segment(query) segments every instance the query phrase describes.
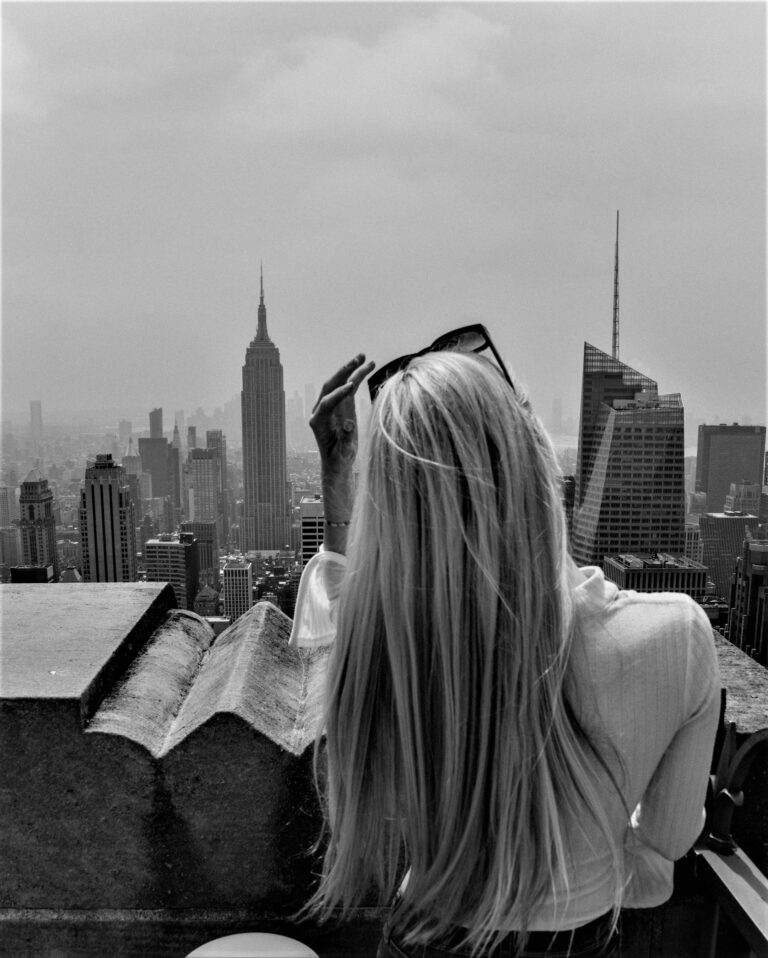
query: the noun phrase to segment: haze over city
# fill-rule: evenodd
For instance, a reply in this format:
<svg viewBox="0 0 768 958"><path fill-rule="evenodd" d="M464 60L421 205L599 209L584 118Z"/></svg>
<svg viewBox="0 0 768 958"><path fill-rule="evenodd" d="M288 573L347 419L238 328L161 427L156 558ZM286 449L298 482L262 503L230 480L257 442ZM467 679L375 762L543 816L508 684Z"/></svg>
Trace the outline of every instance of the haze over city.
<svg viewBox="0 0 768 958"><path fill-rule="evenodd" d="M25 3L3 5L3 419L26 424L30 399L42 399L46 422L78 410L137 416L156 406L174 409L221 406L239 392L244 349L255 333L262 260L271 336L281 350L287 396L323 379L357 349L382 362L464 322L485 322L545 418L559 397L564 415L577 417L583 341L610 351L616 210L621 210L621 360L658 380L661 392L681 392L688 419L765 422L765 50L764 4L643 4Z"/></svg>

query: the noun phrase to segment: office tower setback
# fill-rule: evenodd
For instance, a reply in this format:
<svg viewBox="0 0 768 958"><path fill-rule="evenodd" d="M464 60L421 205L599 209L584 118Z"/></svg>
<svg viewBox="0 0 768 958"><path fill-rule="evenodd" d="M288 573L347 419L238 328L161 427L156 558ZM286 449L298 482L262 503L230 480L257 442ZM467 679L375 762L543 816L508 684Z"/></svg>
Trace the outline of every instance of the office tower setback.
<svg viewBox="0 0 768 958"><path fill-rule="evenodd" d="M115 463L110 454L101 454L87 467L83 488L81 492L80 519L81 550L84 582L109 582L132 581L137 580L136 557L136 524L135 509L123 467Z"/></svg>
<svg viewBox="0 0 768 958"><path fill-rule="evenodd" d="M285 425L285 404L282 369L279 351L268 337L262 274L257 333L246 350L245 363L242 368L243 386L241 395L244 495L243 540L246 550L277 550L285 548L290 540L290 520L287 498Z"/></svg>
<svg viewBox="0 0 768 958"><path fill-rule="evenodd" d="M741 513L706 513L699 518L699 525L702 548L703 562L707 568L717 595L725 599L729 598L732 578L737 558L742 555L743 545L745 539L756 535L759 520L757 516Z"/></svg>
<svg viewBox="0 0 768 958"><path fill-rule="evenodd" d="M731 483L762 483L766 432L764 426L748 426L736 424L700 425L698 432L695 491L706 493L707 512L718 513L723 511Z"/></svg>
<svg viewBox="0 0 768 958"><path fill-rule="evenodd" d="M48 486L48 480L41 477L36 470L32 470L21 484L19 507L20 512L19 527L21 536L22 558L24 566L39 567L53 566L53 580L57 582L61 571L56 548L56 524L53 508L53 493Z"/></svg>
<svg viewBox="0 0 768 958"><path fill-rule="evenodd" d="M253 576L251 563L244 559L231 559L224 565L223 576L224 615L233 621L249 609L253 604Z"/></svg>
<svg viewBox="0 0 768 958"><path fill-rule="evenodd" d="M193 610L194 600L198 590L199 567L197 538L190 532L183 532L179 535L164 534L155 539L148 540L144 546L144 558L148 582L168 582L172 585L176 598L176 608Z"/></svg>
<svg viewBox="0 0 768 958"><path fill-rule="evenodd" d="M140 437L138 441L138 450L144 470L152 476L152 497L163 499L168 496L174 497L174 504L179 507L181 503L180 472L180 465L178 465L178 453L172 454L172 447L164 437L162 421L163 415L161 408L155 408L149 413L150 427L150 437ZM179 474L178 480L175 474L177 470Z"/></svg>
<svg viewBox="0 0 768 958"><path fill-rule="evenodd" d="M663 552L681 556L685 547L684 439L683 406L679 394L659 395L657 382L585 342L580 426L573 523L572 550L577 563L601 565L606 554Z"/></svg>
<svg viewBox="0 0 768 958"><path fill-rule="evenodd" d="M728 637L730 641L764 666L768 666L768 540L748 540L743 541L741 556L737 561L731 591Z"/></svg>
<svg viewBox="0 0 768 958"><path fill-rule="evenodd" d="M300 502L301 540L301 556L302 566L306 566L309 560L319 549L324 539L324 501L320 495L312 497L303 497Z"/></svg>

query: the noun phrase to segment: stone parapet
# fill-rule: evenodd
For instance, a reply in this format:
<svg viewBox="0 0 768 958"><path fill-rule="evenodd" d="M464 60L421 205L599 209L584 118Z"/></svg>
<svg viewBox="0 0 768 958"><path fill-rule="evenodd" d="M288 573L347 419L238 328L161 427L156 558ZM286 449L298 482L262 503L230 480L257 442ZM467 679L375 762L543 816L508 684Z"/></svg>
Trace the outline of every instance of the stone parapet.
<svg viewBox="0 0 768 958"><path fill-rule="evenodd" d="M243 930L277 931L302 939L322 956L373 956L383 916L379 909L361 909L352 923L339 927L297 926L292 916L309 895L318 865L312 851L322 820L313 780L313 743L321 721L327 649L292 649L287 643L291 621L269 603L259 603L217 638L204 618L174 609L172 588L160 584L68 585L3 585L0 678L0 954L25 958L182 956L202 941ZM768 726L768 672L726 642L717 641L722 673L729 692L726 716L743 736ZM627 914L627 955L689 955L686 951L655 950L660 939L677 940L679 928L695 929L703 907L695 892L679 896L665 909ZM756 762L751 778L764 790L768 755ZM748 781L745 814L765 800ZM765 817L761 829L751 824L757 849L766 845Z"/></svg>

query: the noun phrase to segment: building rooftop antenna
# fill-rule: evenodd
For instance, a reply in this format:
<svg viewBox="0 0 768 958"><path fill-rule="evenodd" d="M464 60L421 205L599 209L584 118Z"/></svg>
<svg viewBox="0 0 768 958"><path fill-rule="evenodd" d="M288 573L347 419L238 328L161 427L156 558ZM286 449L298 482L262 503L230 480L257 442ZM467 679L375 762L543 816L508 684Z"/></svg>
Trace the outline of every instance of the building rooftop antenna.
<svg viewBox="0 0 768 958"><path fill-rule="evenodd" d="M614 278L613 315L612 352L612 357L617 360L619 359L619 212L617 209L616 220L616 232L615 255Z"/></svg>

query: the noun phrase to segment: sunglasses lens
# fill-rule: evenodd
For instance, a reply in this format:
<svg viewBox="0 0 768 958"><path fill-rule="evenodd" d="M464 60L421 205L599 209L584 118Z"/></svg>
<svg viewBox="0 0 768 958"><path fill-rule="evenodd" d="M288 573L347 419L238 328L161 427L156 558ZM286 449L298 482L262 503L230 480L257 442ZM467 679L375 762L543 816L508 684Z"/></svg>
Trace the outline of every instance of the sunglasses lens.
<svg viewBox="0 0 768 958"><path fill-rule="evenodd" d="M433 347L434 350L451 350L464 352L477 351L488 346L487 340L483 334L475 330L468 330L449 335L436 341Z"/></svg>

